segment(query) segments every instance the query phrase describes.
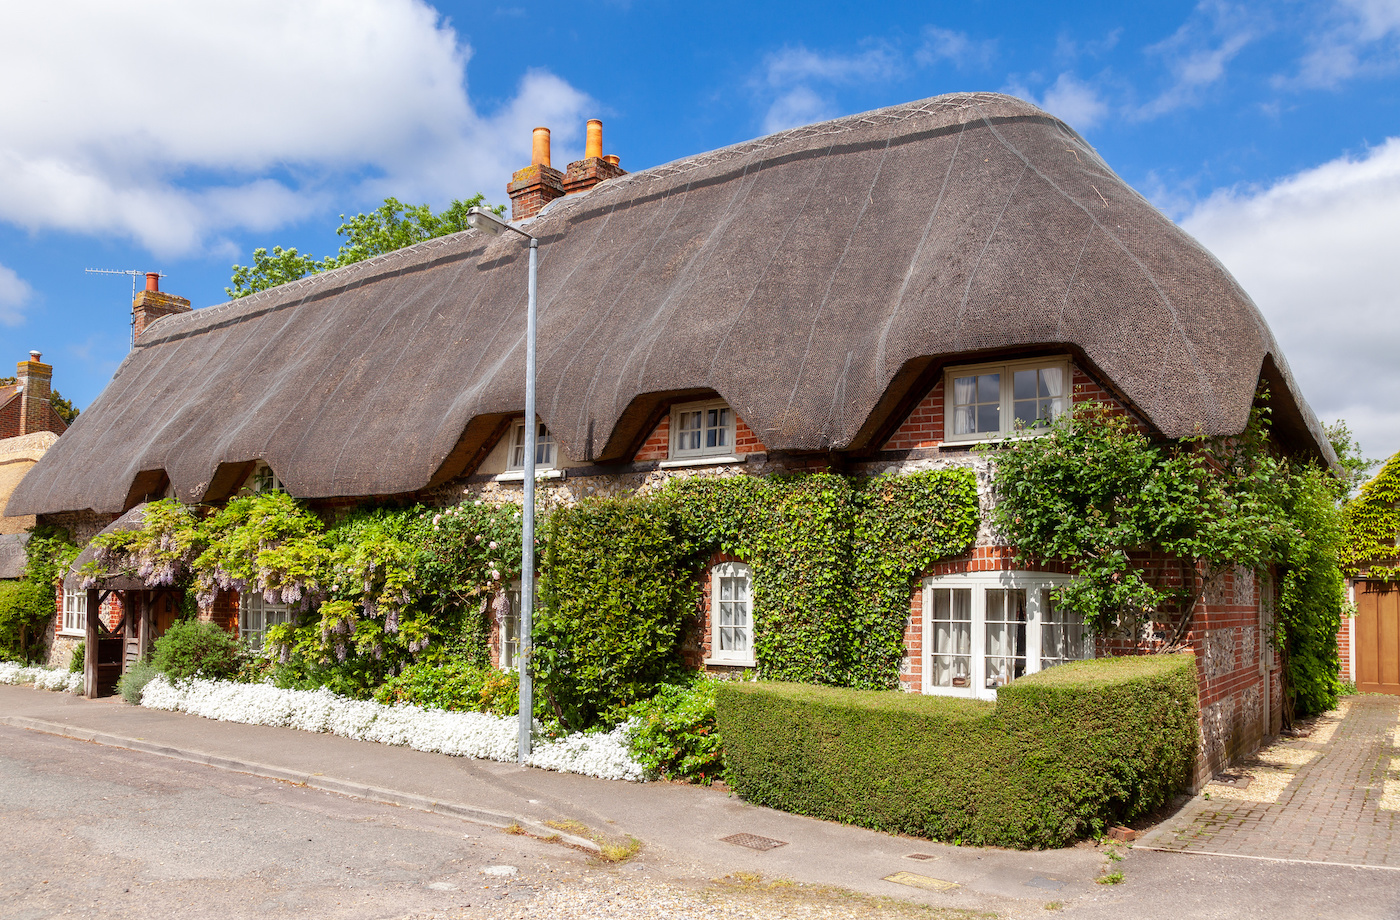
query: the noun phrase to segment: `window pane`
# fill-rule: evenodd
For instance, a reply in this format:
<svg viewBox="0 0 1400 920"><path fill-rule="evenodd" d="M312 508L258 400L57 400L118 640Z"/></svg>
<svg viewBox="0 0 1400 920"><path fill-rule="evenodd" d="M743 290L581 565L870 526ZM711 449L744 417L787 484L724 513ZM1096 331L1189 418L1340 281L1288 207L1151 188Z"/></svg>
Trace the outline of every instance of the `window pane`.
<svg viewBox="0 0 1400 920"><path fill-rule="evenodd" d="M977 410L977 432L982 433L987 432L994 433L1000 431L1000 405L978 405Z"/></svg>
<svg viewBox="0 0 1400 920"><path fill-rule="evenodd" d="M1094 658L1093 636L1091 632L1077 613L1058 607L1054 603L1051 590L1045 589L1042 595L1042 628L1041 669L1047 668L1068 661Z"/></svg>
<svg viewBox="0 0 1400 920"><path fill-rule="evenodd" d="M1025 674L1026 623L1027 619L1026 595L1024 589L986 589L985 653L985 686L992 689L1001 686Z"/></svg>
<svg viewBox="0 0 1400 920"><path fill-rule="evenodd" d="M971 686L971 589L932 589L932 618L934 622L934 640L931 659L932 666L931 682L933 686L966 688Z"/></svg>
<svg viewBox="0 0 1400 920"><path fill-rule="evenodd" d="M521 595L519 588L514 588L507 593L508 608L500 625L500 638L501 644L499 661L502 668L514 668L518 666L517 661L519 650Z"/></svg>
<svg viewBox="0 0 1400 920"><path fill-rule="evenodd" d="M1039 376L1036 370L1016 370L1013 375L1013 398L1018 401L1033 399L1037 396L1037 381Z"/></svg>
<svg viewBox="0 0 1400 920"><path fill-rule="evenodd" d="M977 400L978 404L1000 402L1000 374L983 374L977 377Z"/></svg>

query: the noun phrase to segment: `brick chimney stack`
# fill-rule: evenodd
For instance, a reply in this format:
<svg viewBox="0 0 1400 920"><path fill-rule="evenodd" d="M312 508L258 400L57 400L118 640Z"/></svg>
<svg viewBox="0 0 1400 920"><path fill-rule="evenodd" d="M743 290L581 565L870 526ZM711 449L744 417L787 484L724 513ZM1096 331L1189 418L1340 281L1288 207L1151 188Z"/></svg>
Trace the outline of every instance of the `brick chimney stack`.
<svg viewBox="0 0 1400 920"><path fill-rule="evenodd" d="M145 329L156 320L164 316L191 311L191 304L189 299L159 292L159 273L149 271L146 275L146 288L136 296L132 306L133 318L133 344L138 340Z"/></svg>
<svg viewBox="0 0 1400 920"><path fill-rule="evenodd" d="M515 172L507 188L508 194L512 201L512 220L521 220L534 216L550 202L565 194L563 184L564 174L550 166L550 130L544 127L536 127L533 132L532 159L531 165Z"/></svg>
<svg viewBox="0 0 1400 920"><path fill-rule="evenodd" d="M520 220L535 216L550 202L564 195L586 192L600 182L627 173L619 165L618 156L603 156L602 123L596 119L587 122L585 155L583 159L569 164L565 174L550 166L550 130L542 127L534 129L531 165L514 173L507 189L512 202L512 220Z"/></svg>
<svg viewBox="0 0 1400 920"><path fill-rule="evenodd" d="M29 360L17 362L17 383L22 389L20 401L19 434L23 435L52 430L50 419L51 412L50 405L53 366L40 362L41 354L37 351L31 351Z"/></svg>
<svg viewBox="0 0 1400 920"><path fill-rule="evenodd" d="M586 144L584 159L569 164L563 183L563 188L566 194L574 194L587 191L600 182L618 176L625 175L626 171L620 168L618 156L603 156L602 125L600 120L594 119L587 122Z"/></svg>

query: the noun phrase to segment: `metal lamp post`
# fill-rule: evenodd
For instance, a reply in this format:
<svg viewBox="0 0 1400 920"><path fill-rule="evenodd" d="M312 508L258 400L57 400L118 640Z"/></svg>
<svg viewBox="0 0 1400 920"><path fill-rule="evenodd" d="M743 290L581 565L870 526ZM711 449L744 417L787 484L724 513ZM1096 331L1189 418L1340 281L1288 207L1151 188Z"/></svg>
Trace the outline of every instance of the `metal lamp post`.
<svg viewBox="0 0 1400 920"><path fill-rule="evenodd" d="M535 471L538 428L535 409L536 371L537 287L538 239L506 222L490 211L473 206L467 216L468 226L497 236L508 229L529 240L526 370L523 521L521 579L520 637L517 658L519 677L519 725L518 762L525 763L531 751L532 711L532 682L530 672L530 661L534 591Z"/></svg>

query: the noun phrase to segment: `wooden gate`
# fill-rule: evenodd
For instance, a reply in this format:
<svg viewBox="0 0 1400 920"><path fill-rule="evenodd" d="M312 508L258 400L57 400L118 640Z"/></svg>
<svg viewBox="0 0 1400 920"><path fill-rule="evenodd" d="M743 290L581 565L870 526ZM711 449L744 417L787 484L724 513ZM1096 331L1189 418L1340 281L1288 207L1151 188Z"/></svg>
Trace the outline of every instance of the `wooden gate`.
<svg viewBox="0 0 1400 920"><path fill-rule="evenodd" d="M1359 691L1400 695L1400 586L1384 582L1361 581L1356 583L1355 597L1357 608L1354 637L1355 642L1356 684Z"/></svg>

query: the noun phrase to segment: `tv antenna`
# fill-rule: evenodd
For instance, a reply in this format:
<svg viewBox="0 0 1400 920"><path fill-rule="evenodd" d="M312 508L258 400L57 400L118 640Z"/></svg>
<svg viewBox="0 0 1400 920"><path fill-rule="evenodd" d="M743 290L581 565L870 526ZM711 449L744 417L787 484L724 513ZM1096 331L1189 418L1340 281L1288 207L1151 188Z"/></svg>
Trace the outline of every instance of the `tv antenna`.
<svg viewBox="0 0 1400 920"><path fill-rule="evenodd" d="M149 273L141 270L115 270L88 268L84 272L91 274L126 275L131 277L132 285L132 299L134 302L137 292L138 279L144 277ZM133 313L130 322L131 330L131 342L134 346L135 336L135 317ZM157 276L163 278L166 274L156 272Z"/></svg>

